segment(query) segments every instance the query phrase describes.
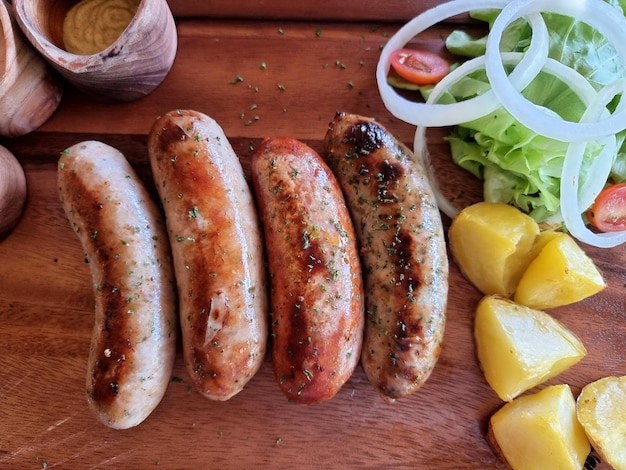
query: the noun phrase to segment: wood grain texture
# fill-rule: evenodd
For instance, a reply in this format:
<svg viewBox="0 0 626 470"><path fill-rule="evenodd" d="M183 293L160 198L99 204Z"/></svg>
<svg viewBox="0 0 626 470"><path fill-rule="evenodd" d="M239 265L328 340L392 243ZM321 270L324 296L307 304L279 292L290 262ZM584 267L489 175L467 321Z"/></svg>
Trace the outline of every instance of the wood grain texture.
<svg viewBox="0 0 626 470"><path fill-rule="evenodd" d="M188 107L207 113L220 123L236 150L248 175L250 153L263 136L285 135L301 139L320 152L328 123L338 110L374 116L409 145L415 129L389 116L378 96L374 76L378 51L398 25L375 28L368 24L179 19L179 51L171 73L153 94L132 104L106 104L90 100L69 86L58 110L44 126L28 136L0 141L16 155L25 169L29 191L24 216L14 232L0 244L0 468L15 469L52 468L234 468L332 468L503 469L484 439L487 417L502 404L485 383L475 358L472 334L473 313L480 296L451 263L448 320L442 355L429 381L418 393L391 406L382 402L359 368L337 396L328 402L310 407L288 404L274 381L269 358L244 391L227 403L214 403L191 391L180 351L175 362L174 377L160 406L140 427L116 432L99 425L86 406L84 383L94 304L91 281L79 243L63 213L56 187L56 161L63 148L88 138L101 140L122 150L150 186L151 182L146 150L146 136L157 115L173 109ZM589 351L585 359L551 383L570 383L576 394L587 382L609 374L625 374L626 247L608 250L588 249L606 278L608 290L581 303L551 312L581 338ZM450 163L443 128L429 135L431 153L451 195L463 205L480 198L480 185ZM420 44L441 51L441 36L449 30L441 27L420 38ZM240 75L244 81L230 82Z"/></svg>
<svg viewBox="0 0 626 470"><path fill-rule="evenodd" d="M407 20L440 3L436 0L423 0L419 1L403 0L394 0L383 2L372 0L364 0L357 3L339 0L329 0L322 2L315 0L307 0L295 2L291 0L233 2L228 0L167 0L174 15L181 17L203 17L224 18L301 20L348 21L373 21L382 22Z"/></svg>

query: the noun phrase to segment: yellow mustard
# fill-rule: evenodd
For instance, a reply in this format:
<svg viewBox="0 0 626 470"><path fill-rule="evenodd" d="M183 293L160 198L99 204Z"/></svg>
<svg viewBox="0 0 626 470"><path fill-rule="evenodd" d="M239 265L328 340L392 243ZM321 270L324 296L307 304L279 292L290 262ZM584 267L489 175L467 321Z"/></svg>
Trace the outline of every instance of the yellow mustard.
<svg viewBox="0 0 626 470"><path fill-rule="evenodd" d="M68 52L81 55L88 55L97 53L107 48L118 39L134 17L141 0L81 0L68 11L65 17L63 27L63 35L64 47Z"/></svg>

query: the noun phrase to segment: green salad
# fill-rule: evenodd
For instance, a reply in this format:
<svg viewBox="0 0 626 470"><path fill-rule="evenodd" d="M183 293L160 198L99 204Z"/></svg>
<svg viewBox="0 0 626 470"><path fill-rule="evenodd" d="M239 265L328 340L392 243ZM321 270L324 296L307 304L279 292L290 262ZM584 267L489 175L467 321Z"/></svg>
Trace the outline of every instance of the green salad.
<svg viewBox="0 0 626 470"><path fill-rule="evenodd" d="M479 119L456 126L449 140L453 161L484 181L484 197L487 201L512 203L529 213L538 222L547 221L560 210L559 198L561 169L568 143L548 138L529 130L502 108ZM555 14L543 14L550 36L549 56L579 72L598 90L623 77L622 65L613 48L602 35L586 24L573 18ZM550 74L540 73L522 93L528 100L549 109L570 121L578 121L586 107L569 86ZM446 38L446 45L449 51L459 56L476 57L485 53L486 37L475 39L458 29ZM527 22L519 19L506 30L501 44L509 50L523 52L529 45L532 31ZM488 83L484 72L462 80L449 90L447 100L462 100L483 92ZM618 150L609 175L614 182L626 181L626 149L624 145L626 130L618 134ZM601 150L599 145L587 145L580 176L581 184L590 176L591 163ZM483 10L470 13L472 17L493 24L499 10ZM624 13L620 2L613 2ZM429 89L422 88L423 93L427 96Z"/></svg>

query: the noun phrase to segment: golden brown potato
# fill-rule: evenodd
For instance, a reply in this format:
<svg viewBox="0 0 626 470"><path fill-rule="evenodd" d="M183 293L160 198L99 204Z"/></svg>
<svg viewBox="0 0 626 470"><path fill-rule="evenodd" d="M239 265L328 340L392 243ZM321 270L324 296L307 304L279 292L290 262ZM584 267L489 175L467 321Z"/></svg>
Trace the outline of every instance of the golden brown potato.
<svg viewBox="0 0 626 470"><path fill-rule="evenodd" d="M510 401L522 393L561 373L582 359L586 354L586 350L582 342L559 322L545 312L531 309L500 297L487 296L479 303L476 314L474 332L477 350L477 356L487 381L502 400Z"/></svg>
<svg viewBox="0 0 626 470"><path fill-rule="evenodd" d="M481 202L463 209L453 220L449 232L449 239L452 256L462 272L481 292L487 295L494 294L510 297L514 292L519 280L530 261L529 255L536 237L539 233L539 227L533 219L516 208L505 204Z"/></svg>
<svg viewBox="0 0 626 470"><path fill-rule="evenodd" d="M589 440L596 451L605 461L617 470L626 470L626 376L619 377L605 377L589 384L583 388L577 400L577 410L578 418Z"/></svg>
<svg viewBox="0 0 626 470"><path fill-rule="evenodd" d="M502 407L490 418L488 439L495 453L514 470L546 470L550 469L571 470L581 470L590 451L591 447L583 429L576 417L576 402L569 386L562 384L548 387L535 394L520 397Z"/></svg>
<svg viewBox="0 0 626 470"><path fill-rule="evenodd" d="M601 274L591 259L575 241L567 233L557 233L548 240L538 254L530 263L520 279L513 299L519 303L537 309L547 309L575 303L603 290L606 286Z"/></svg>

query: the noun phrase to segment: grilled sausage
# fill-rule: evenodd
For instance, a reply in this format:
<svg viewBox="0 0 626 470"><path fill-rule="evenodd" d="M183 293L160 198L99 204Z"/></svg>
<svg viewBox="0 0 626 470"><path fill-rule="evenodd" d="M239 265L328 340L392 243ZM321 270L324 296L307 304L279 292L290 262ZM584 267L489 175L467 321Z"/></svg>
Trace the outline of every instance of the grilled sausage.
<svg viewBox="0 0 626 470"><path fill-rule="evenodd" d="M441 218L421 160L380 125L368 118L339 112L330 124L325 139L325 154L343 189L356 230L364 271L366 319L362 364L367 376L385 400L390 402L415 392L429 376L439 356L444 332L448 285L448 264Z"/></svg>
<svg viewBox="0 0 626 470"><path fill-rule="evenodd" d="M177 320L176 313L176 295L172 263L165 227L158 208L123 155L114 148L97 141L86 141L72 146L63 152L58 164L58 185L63 207L88 259L95 293L95 320L88 363L86 387L89 406L102 423L113 428L122 429L138 425L150 414L162 399L171 375L176 349Z"/></svg>
<svg viewBox="0 0 626 470"><path fill-rule="evenodd" d="M224 401L239 393L259 369L265 357L268 332L267 290L262 238L253 198L239 160L220 126L210 117L192 110L179 110L164 115L157 119L149 133L148 148L153 176L164 208L180 298L180 315L185 365L197 390L209 399Z"/></svg>
<svg viewBox="0 0 626 470"><path fill-rule="evenodd" d="M272 358L275 376L283 393L293 402L305 404L318 403L332 398L350 377L358 363L362 342L362 331L364 319L363 288L358 253L353 226L337 181L319 155L302 142L288 138L278 137L264 140L252 155L252 178L264 232L270 272L272 328Z"/></svg>

